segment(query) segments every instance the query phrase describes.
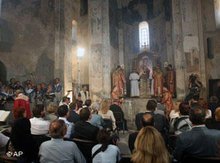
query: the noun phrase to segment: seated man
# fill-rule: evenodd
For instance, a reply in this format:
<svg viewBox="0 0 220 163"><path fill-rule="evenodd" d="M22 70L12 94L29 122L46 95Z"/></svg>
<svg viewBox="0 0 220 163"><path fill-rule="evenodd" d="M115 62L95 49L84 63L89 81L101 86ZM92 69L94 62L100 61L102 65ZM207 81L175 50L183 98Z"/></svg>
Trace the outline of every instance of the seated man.
<svg viewBox="0 0 220 163"><path fill-rule="evenodd" d="M153 126L155 125L153 116L151 114L145 113L142 118L141 121L142 128L143 127L149 126ZM131 152L134 150L134 143L136 139L139 132L138 130L137 132L131 133L129 136L128 142L129 148Z"/></svg>
<svg viewBox="0 0 220 163"><path fill-rule="evenodd" d="M67 138L71 138L73 137L74 129L74 124L68 121L67 118L69 117L69 113L68 106L66 105L61 105L63 106L59 106L57 112L59 119L64 121L67 127L67 132L65 136L63 137Z"/></svg>
<svg viewBox="0 0 220 163"><path fill-rule="evenodd" d="M155 128L162 134L163 138L166 138L166 131L167 125L165 116L159 115L161 114L156 114L154 113L157 106L157 103L153 100L149 100L146 106L146 112L144 113L138 113L136 116L135 123L137 127L137 130L140 130L142 127L140 121L141 123L142 116L146 113L148 113L152 115L154 119L155 124Z"/></svg>
<svg viewBox="0 0 220 163"><path fill-rule="evenodd" d="M174 156L177 160L181 160L185 154L196 157L200 157L219 156L218 149L218 142L220 138L220 131L216 130L211 130L206 127L205 126L205 119L206 113L205 115L205 110L199 106L196 106L190 110L189 118L192 123L193 126L192 130L183 133L179 135L178 135L176 143L175 153Z"/></svg>
<svg viewBox="0 0 220 163"><path fill-rule="evenodd" d="M210 129L215 129L220 130L220 107L218 107L217 109L216 107L215 114L215 119L206 119L206 127Z"/></svg>
<svg viewBox="0 0 220 163"><path fill-rule="evenodd" d="M70 141L64 141L63 138L67 131L67 128L64 121L62 120L56 120L50 124L50 135L52 138L52 140L48 141L45 142L41 144L39 152L40 160L41 163L46 163L50 162L57 163L65 162L72 163L76 162L81 163L86 163L84 156L82 154L75 143Z"/></svg>
<svg viewBox="0 0 220 163"><path fill-rule="evenodd" d="M89 123L89 121L91 118L91 114L88 108L83 108L82 110L81 108L80 115L80 121L78 121L75 125L74 137L80 139L95 141L96 141L96 139L99 129L100 128L96 127Z"/></svg>
<svg viewBox="0 0 220 163"><path fill-rule="evenodd" d="M45 135L49 133L49 128L50 122L43 119L45 115L44 105L40 105L40 104L34 107L32 112L34 117L30 119L31 127L31 134L34 135Z"/></svg>
<svg viewBox="0 0 220 163"><path fill-rule="evenodd" d="M122 123L116 124L119 129L120 127L121 131L123 128L122 124L123 125L124 122L124 129L127 130L127 122L124 118L124 114L120 106L115 104L112 104L110 107L110 109L113 113L116 120L117 121L122 121Z"/></svg>
<svg viewBox="0 0 220 163"><path fill-rule="evenodd" d="M155 114L160 114L164 116L165 116L165 112L166 110L165 106L161 104L162 100L162 98L160 97L156 97L157 107L156 112L155 110Z"/></svg>
<svg viewBox="0 0 220 163"><path fill-rule="evenodd" d="M74 123L74 124L80 120L79 116L80 115L75 112L76 104L77 103L71 103L69 106L70 110L69 113L69 117L67 119L68 121Z"/></svg>

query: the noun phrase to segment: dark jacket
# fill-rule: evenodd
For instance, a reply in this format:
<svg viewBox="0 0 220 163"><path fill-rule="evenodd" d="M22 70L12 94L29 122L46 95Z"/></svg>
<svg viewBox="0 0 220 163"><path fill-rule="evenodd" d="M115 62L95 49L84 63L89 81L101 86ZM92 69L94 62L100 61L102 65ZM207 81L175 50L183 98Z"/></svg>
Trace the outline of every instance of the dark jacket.
<svg viewBox="0 0 220 163"><path fill-rule="evenodd" d="M220 130L220 121L216 121L215 119L207 119L206 122L206 127L210 129L213 129Z"/></svg>
<svg viewBox="0 0 220 163"><path fill-rule="evenodd" d="M81 120L79 121L75 124L75 128L74 137L75 138L81 139L88 140L96 141L97 133L98 135L99 128L96 127L92 125L88 122L82 121Z"/></svg>
<svg viewBox="0 0 220 163"><path fill-rule="evenodd" d="M214 156L218 156L218 141L220 138L220 131L216 130L209 129L206 127L193 127L191 131L188 131L178 135L176 143L176 147L174 156L177 160L181 160L183 157L184 156L189 155L195 157L203 157Z"/></svg>
<svg viewBox="0 0 220 163"><path fill-rule="evenodd" d="M74 123L74 124L80 120L80 118L78 114L73 110L70 110L69 113L69 117L67 119L68 121Z"/></svg>
<svg viewBox="0 0 220 163"><path fill-rule="evenodd" d="M137 129L138 130L140 130L142 128L141 123L140 123L143 116L143 115L147 113L152 115L154 119L155 124L155 128L162 134L165 134L166 132L167 125L165 116L164 116L160 114L155 114L152 112L147 112L143 113L139 113L136 115L135 122Z"/></svg>

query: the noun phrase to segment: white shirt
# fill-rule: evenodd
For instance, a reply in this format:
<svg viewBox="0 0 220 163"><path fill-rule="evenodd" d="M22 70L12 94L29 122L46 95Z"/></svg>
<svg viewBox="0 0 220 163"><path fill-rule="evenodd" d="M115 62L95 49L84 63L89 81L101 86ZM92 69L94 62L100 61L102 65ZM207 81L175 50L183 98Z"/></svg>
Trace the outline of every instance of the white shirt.
<svg viewBox="0 0 220 163"><path fill-rule="evenodd" d="M36 135L44 135L49 133L49 130L50 122L45 120L42 118L37 118L35 117L30 119L31 127L31 134Z"/></svg>
<svg viewBox="0 0 220 163"><path fill-rule="evenodd" d="M67 127L67 132L65 136L63 137L68 138L70 138L71 135L73 130L74 130L74 124L70 122L65 118L63 117L59 117L59 119L64 121Z"/></svg>
<svg viewBox="0 0 220 163"><path fill-rule="evenodd" d="M208 109L208 114L206 111L206 115L205 119L211 118L212 117L212 113L211 110Z"/></svg>
<svg viewBox="0 0 220 163"><path fill-rule="evenodd" d="M107 110L109 111L105 114L104 114L100 111L97 113L102 116L103 119L108 119L112 120L112 125L114 130L116 127L115 120L116 122L113 112L111 110Z"/></svg>

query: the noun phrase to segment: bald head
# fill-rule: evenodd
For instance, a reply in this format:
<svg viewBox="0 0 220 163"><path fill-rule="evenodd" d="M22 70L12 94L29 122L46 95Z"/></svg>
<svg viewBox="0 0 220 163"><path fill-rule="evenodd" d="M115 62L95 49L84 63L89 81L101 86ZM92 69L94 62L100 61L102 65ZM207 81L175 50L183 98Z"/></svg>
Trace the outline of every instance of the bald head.
<svg viewBox="0 0 220 163"><path fill-rule="evenodd" d="M147 113L143 115L141 122L143 126L143 127L150 126L154 126L154 120L152 115L148 113Z"/></svg>
<svg viewBox="0 0 220 163"><path fill-rule="evenodd" d="M67 128L64 121L62 120L57 120L53 121L50 125L50 135L51 137L56 139L61 138L63 138L66 133L67 129Z"/></svg>
<svg viewBox="0 0 220 163"><path fill-rule="evenodd" d="M216 121L220 121L220 107L218 107L217 109L216 107L215 113L215 117Z"/></svg>

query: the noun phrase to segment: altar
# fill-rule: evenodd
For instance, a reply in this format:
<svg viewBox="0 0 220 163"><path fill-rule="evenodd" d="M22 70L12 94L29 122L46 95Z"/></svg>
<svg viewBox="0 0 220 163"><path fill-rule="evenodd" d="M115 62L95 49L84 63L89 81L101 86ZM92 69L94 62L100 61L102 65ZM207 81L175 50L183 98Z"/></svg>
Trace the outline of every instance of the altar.
<svg viewBox="0 0 220 163"><path fill-rule="evenodd" d="M146 49L136 54L133 60L132 67L132 72L130 73L135 73L139 75L139 86L140 98L150 98L154 95L153 82L153 77L154 67L159 64L160 66L160 59L159 55L152 51L146 50ZM132 95L131 96L132 98Z"/></svg>

